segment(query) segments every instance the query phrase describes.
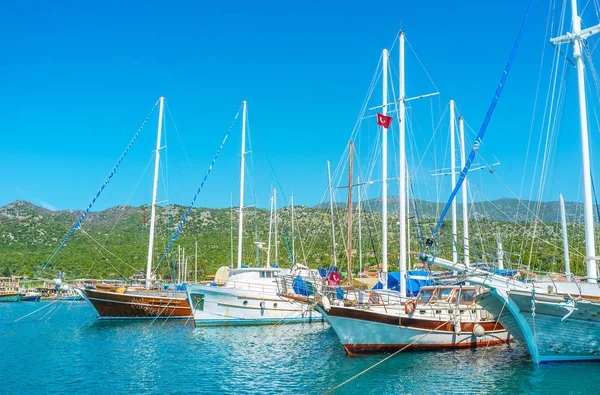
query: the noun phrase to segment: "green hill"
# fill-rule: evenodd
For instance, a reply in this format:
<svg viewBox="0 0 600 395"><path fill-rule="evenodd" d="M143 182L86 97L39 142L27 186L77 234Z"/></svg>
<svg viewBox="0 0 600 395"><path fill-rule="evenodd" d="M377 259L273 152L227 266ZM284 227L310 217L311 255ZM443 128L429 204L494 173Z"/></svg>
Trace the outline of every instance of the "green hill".
<svg viewBox="0 0 600 395"><path fill-rule="evenodd" d="M71 277L101 278L128 277L146 267L149 232L150 207L117 206L100 212L90 212L84 222L50 264L48 270L61 270ZM532 268L561 271L563 266L562 249L556 202L542 203L539 210L542 221L525 222L527 210L514 199L501 199L487 207L474 205L471 211L470 229L473 251L491 251L499 234L502 238L505 250L519 252L525 264L531 261ZM42 264L46 262L82 213L74 210L51 211L23 201L16 201L0 209L0 276L15 274L33 275ZM189 261L188 278L193 275L195 242L198 242L198 270L200 276L214 273L218 267L231 264L232 258L237 262L237 212L226 209L194 208L172 249L172 254L160 265L159 272L164 278L170 274L179 247L184 248ZM295 210L296 232L295 244L297 260L312 267L330 266L333 261L329 207L297 206ZM266 246L269 230L269 211L247 207L245 211L243 246L243 263L250 265L266 265ZM365 212L362 218L362 235L364 266L376 264L380 259L381 217L378 210L381 201L373 200L365 204ZM157 207L155 247L153 257L156 265L186 208L182 206ZM427 235L434 223L435 214L442 208L434 203L417 201L411 204L411 251L420 251L417 234ZM584 251L580 203L569 203L570 221L571 268L580 275L585 272L582 255ZM278 250L280 266L289 266L291 245L291 209L287 207L280 210ZM345 250L347 231L346 212L342 204L336 204L337 266L346 266ZM390 265L396 265L399 233L392 196L390 200L389 237ZM356 215L353 224L353 248L357 251L358 221ZM448 233L449 222L445 221L441 233ZM257 253L256 240L266 245ZM506 259L518 260L519 256L507 255ZM357 253L353 259L355 269L358 265ZM420 217L414 217L415 203ZM459 240L461 236L462 225L459 220ZM275 262L273 245L271 263ZM418 264L417 258L412 258L413 263Z"/></svg>

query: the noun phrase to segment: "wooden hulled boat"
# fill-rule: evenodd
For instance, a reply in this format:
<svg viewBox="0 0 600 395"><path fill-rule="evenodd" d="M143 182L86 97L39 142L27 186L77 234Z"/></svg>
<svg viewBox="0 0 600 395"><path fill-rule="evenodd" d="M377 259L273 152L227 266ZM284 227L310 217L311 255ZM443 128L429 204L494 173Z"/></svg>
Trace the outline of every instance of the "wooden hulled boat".
<svg viewBox="0 0 600 395"><path fill-rule="evenodd" d="M150 289L131 287L97 287L96 289L90 288L78 289L82 297L96 309L98 319L143 319L164 318L187 318L191 316L192 312L190 307L187 301L185 292L169 290Z"/></svg>
<svg viewBox="0 0 600 395"><path fill-rule="evenodd" d="M415 300L404 300L394 291L372 291L358 296L353 303L330 303L324 300L316 307L330 323L348 354L391 352L405 348L418 349L470 348L507 343L511 339L508 333L489 312L474 303L475 297L478 292L475 287L452 286L448 287L423 287Z"/></svg>

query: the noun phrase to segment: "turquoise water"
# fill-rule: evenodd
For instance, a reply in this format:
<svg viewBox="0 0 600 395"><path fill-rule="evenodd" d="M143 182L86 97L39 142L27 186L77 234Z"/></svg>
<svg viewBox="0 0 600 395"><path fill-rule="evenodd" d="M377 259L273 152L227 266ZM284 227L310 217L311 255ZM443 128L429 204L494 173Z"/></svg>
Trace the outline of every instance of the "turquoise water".
<svg viewBox="0 0 600 395"><path fill-rule="evenodd" d="M129 393L243 393L304 394L323 393L382 359L384 355L347 357L334 332L325 324L304 324L274 327L194 328L192 323L180 321L154 322L97 322L90 307L83 302L61 302L48 306L48 302L35 303L8 303L0 305L0 394L74 393L84 394ZM517 344L480 350L412 352L401 353L364 374L335 392L341 394L426 393L490 393L495 394L518 393L598 393L600 386L600 363L574 363L533 366L526 352ZM12 321L46 305L42 311L16 322Z"/></svg>

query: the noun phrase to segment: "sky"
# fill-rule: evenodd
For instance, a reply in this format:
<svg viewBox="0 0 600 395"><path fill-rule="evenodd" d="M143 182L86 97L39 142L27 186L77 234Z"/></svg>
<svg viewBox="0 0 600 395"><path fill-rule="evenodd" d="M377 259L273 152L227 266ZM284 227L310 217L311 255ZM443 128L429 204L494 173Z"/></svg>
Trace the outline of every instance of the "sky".
<svg viewBox="0 0 600 395"><path fill-rule="evenodd" d="M409 41L406 55L407 97L439 91L439 96L411 102L408 166L414 173L415 195L423 199L446 201L449 181L434 181L426 172L437 167L449 167L446 104L452 98L469 125L467 141L472 141L486 113L527 8L528 1L483 2L467 0L459 2L355 1L207 1L55 2L25 0L5 4L0 15L0 73L2 125L0 151L0 207L20 198L51 209L84 209L160 96L166 97L161 173L158 201L188 205L244 99L248 101L248 169L246 203L268 208L270 189L277 186L284 205L293 193L296 203L312 206L321 202L327 189L327 159L338 168L383 49L391 48L401 28ZM514 197L555 200L562 191L567 201L581 201L581 166L574 70L568 71L561 127L549 162L545 187L538 194L540 171L533 173L537 146L542 130L541 118L533 116L544 111L548 79L538 77L548 70L541 58L551 62L553 50L547 45L549 2L536 2L511 72L480 152L486 162L501 161L494 176L485 171L471 177L481 200ZM144 205L150 203L158 109L154 112L93 209L98 210L120 204ZM222 207L239 204L239 163L241 120L239 116L195 206ZM357 141L360 167L366 170L369 147L379 140L374 118L365 118ZM598 142L597 96L592 96L590 127L592 154ZM584 27L599 23L591 4L584 14ZM397 85L397 43L392 51L391 81ZM381 103L380 80L368 102ZM394 148L396 132L392 129L390 150ZM343 170L334 173L336 180L343 180ZM390 176L397 174L391 161ZM375 187L369 198L379 195Z"/></svg>

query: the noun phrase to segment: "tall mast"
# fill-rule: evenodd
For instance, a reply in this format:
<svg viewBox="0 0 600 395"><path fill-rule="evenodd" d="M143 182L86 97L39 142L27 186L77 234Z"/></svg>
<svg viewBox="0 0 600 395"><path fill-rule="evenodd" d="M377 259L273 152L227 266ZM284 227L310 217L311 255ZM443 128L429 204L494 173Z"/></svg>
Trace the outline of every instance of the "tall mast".
<svg viewBox="0 0 600 395"><path fill-rule="evenodd" d="M361 215L362 211L361 206L361 196L360 177L357 177L358 193L358 201L357 205L358 211L358 231L359 253L359 273L362 273L363 268L362 267L362 227Z"/></svg>
<svg viewBox="0 0 600 395"><path fill-rule="evenodd" d="M456 151L455 142L455 112L454 101L450 100L450 152L451 166L450 164L451 172L451 188L453 189L456 184L456 160L455 149ZM454 197L452 201L452 255L454 264L458 263L457 234L457 226L456 203L456 198Z"/></svg>
<svg viewBox="0 0 600 395"><path fill-rule="evenodd" d="M551 42L557 44L568 42L573 43L573 56L576 60L577 68L578 89L582 161L584 192L584 218L586 249L587 273L587 281L591 283L597 283L596 253L594 235L594 225L592 195L592 185L590 164L589 141L589 136L587 120L587 109L585 89L584 63L582 56L582 50L583 38L587 38L600 32L600 25L595 26L581 30L581 20L578 13L576 0L571 0L572 25L573 31L563 36L551 39Z"/></svg>
<svg viewBox="0 0 600 395"><path fill-rule="evenodd" d="M151 278L152 262L154 239L157 194L160 158L162 125L164 104L164 95L159 98L160 104L156 147L155 154L155 163L153 187L151 212L150 229L150 233L148 251L146 273L145 284L146 288L149 288L151 284Z"/></svg>
<svg viewBox="0 0 600 395"><path fill-rule="evenodd" d="M195 242L195 255L194 272L194 283L197 283L197 262L198 261L197 254L197 248L198 244L196 239Z"/></svg>
<svg viewBox="0 0 600 395"><path fill-rule="evenodd" d="M273 219L273 198L271 195L270 202L270 215L269 228L268 239L267 254L266 267L270 267L270 262L271 242L272 231Z"/></svg>
<svg viewBox="0 0 600 395"><path fill-rule="evenodd" d="M247 106L246 101L243 101L242 133L241 146L241 154L240 177L240 195L239 216L238 239L238 250L237 265L238 269L242 267L242 255L243 221L244 190L244 178L245 166L245 148L246 126L246 116Z"/></svg>
<svg viewBox="0 0 600 395"><path fill-rule="evenodd" d="M407 226L406 211L407 213L406 204L407 198L406 187L406 158L405 135L405 74L404 55L405 35L401 30L399 33L399 97L399 157L400 177L399 184L400 234L399 247L400 245L399 257L400 283L399 285L401 298L406 296L407 253L407 248L406 243L407 239L406 224Z"/></svg>
<svg viewBox="0 0 600 395"><path fill-rule="evenodd" d="M278 268L278 227L277 206L277 196L276 189L274 189L273 192L274 217L274 227L275 235L274 233L275 253L275 264Z"/></svg>
<svg viewBox="0 0 600 395"><path fill-rule="evenodd" d="M381 197L382 201L382 276L383 288L387 290L388 274L388 267L387 222L388 218L387 205L387 153L387 129L382 126L382 193ZM383 64L382 79L382 113L385 117L387 114L387 92L388 88L387 83L388 75L388 60L389 54L387 49L384 49L382 53Z"/></svg>
<svg viewBox="0 0 600 395"><path fill-rule="evenodd" d="M570 282L572 279L572 275L570 269L570 262L568 241L567 230L566 214L564 202L562 192L559 196L560 206L561 220L563 241L564 257L565 270L567 279Z"/></svg>
<svg viewBox="0 0 600 395"><path fill-rule="evenodd" d="M294 196L292 191L291 202L291 222L292 232L291 230L292 236L292 266L294 265L296 261L295 252L295 246L294 219Z"/></svg>
<svg viewBox="0 0 600 395"><path fill-rule="evenodd" d="M469 247L469 239L468 216L468 186L467 179L466 176L461 188L462 192L462 208L463 226L464 260L464 264L468 266L470 264ZM464 120L462 116L459 116L460 149L461 159L461 168L464 169L466 160L465 141L464 132Z"/></svg>
<svg viewBox="0 0 600 395"><path fill-rule="evenodd" d="M353 143L354 142L350 141L349 146L349 164L348 187L348 205L347 212L348 220L347 243L347 267L348 273L347 278L349 286L352 282L352 203L353 199L352 197L353 167L353 154L354 148Z"/></svg>
<svg viewBox="0 0 600 395"><path fill-rule="evenodd" d="M504 268L504 260L503 262L504 253L502 244L501 235L499 234L498 233L497 248L497 249L498 269L503 270Z"/></svg>
<svg viewBox="0 0 600 395"><path fill-rule="evenodd" d="M330 167L330 161L327 161L328 176L329 188L330 201L331 223L332 230L333 258L333 262L335 267L337 267L336 247L335 232L334 218L333 199L333 191L331 174Z"/></svg>

